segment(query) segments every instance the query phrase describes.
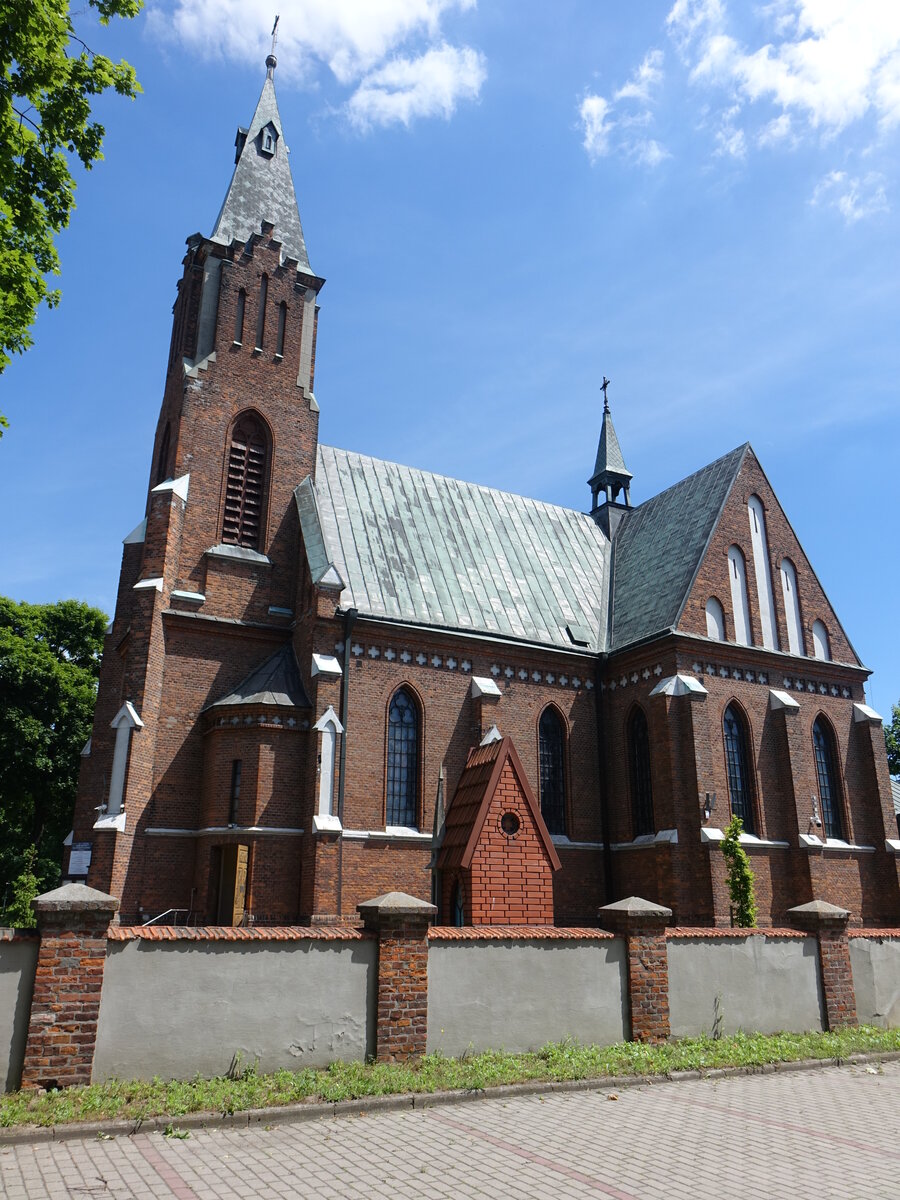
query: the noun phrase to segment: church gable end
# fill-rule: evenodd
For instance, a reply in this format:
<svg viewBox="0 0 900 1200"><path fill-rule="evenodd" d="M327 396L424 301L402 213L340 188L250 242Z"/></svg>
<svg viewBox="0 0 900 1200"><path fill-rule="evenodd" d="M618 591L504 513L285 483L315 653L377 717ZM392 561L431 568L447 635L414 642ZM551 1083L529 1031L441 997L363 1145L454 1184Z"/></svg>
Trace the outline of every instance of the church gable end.
<svg viewBox="0 0 900 1200"><path fill-rule="evenodd" d="M678 631L717 638L724 617L724 641L810 658L827 659L857 667L861 664L753 451L749 447L714 528L677 623ZM828 634L824 650L819 647Z"/></svg>

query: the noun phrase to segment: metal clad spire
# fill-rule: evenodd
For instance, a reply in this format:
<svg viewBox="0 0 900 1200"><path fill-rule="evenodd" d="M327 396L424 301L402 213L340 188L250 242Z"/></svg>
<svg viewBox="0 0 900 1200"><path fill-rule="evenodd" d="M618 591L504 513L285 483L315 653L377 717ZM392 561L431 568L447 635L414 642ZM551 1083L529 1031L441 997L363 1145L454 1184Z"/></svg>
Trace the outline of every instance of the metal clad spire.
<svg viewBox="0 0 900 1200"><path fill-rule="evenodd" d="M612 419L607 392L611 382L604 374L601 389L604 397L602 424L593 474L588 482L592 495L592 511L598 508L598 497L601 491L605 492L607 503L616 503L620 491L625 490L625 507L630 507L630 482L633 476L626 467Z"/></svg>
<svg viewBox="0 0 900 1200"><path fill-rule="evenodd" d="M213 241L228 244L234 239L245 242L252 236L260 233L263 221L272 223L274 238L282 243L282 256L298 260L299 269L312 274L307 253L274 85L275 56L272 52L266 59L267 73L257 107L248 130L239 130L237 159L231 182L212 234ZM272 32L273 50L276 42L278 18Z"/></svg>

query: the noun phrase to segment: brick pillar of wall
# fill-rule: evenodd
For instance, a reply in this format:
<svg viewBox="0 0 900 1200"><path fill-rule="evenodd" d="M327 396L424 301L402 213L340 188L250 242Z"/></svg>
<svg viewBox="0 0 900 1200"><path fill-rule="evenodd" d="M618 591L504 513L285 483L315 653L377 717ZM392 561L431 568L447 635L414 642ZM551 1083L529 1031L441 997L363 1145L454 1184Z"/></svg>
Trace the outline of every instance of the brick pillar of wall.
<svg viewBox="0 0 900 1200"><path fill-rule="evenodd" d="M601 926L626 939L629 1008L632 1040L655 1043L665 1041L670 1035L667 950L665 929L672 916L672 910L637 897L632 897L600 908L599 915Z"/></svg>
<svg viewBox="0 0 900 1200"><path fill-rule="evenodd" d="M428 982L428 928L437 912L435 906L404 893L392 892L356 906L366 928L378 935L378 983L376 1037L376 1060L388 1062L404 1061L425 1054L427 1035Z"/></svg>
<svg viewBox="0 0 900 1200"><path fill-rule="evenodd" d="M22 1076L22 1088L90 1084L107 947L107 930L120 902L115 898L79 883L70 883L34 899L40 942Z"/></svg>
<svg viewBox="0 0 900 1200"><path fill-rule="evenodd" d="M848 911L820 900L817 900L788 910L788 916L794 925L817 935L826 1024L828 1030L858 1024L847 928L850 915Z"/></svg>

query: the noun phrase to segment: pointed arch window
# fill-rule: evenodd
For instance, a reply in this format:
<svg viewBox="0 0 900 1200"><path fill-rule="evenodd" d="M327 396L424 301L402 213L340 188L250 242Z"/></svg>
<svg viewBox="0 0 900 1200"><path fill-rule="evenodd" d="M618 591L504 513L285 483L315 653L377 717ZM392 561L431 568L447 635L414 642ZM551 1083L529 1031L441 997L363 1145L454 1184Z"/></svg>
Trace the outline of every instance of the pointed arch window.
<svg viewBox="0 0 900 1200"><path fill-rule="evenodd" d="M628 744L633 824L633 836L638 837L655 832L653 808L649 734L646 716L642 709L636 708L630 719L628 729Z"/></svg>
<svg viewBox="0 0 900 1200"><path fill-rule="evenodd" d="M751 628L746 577L746 567L743 553L737 545L732 545L728 552L730 584L735 635L735 640L738 644L751 645Z"/></svg>
<svg viewBox="0 0 900 1200"><path fill-rule="evenodd" d="M419 743L419 716L417 704L408 689L402 687L394 694L389 708L388 721L387 758L386 825L410 828L417 828Z"/></svg>
<svg viewBox="0 0 900 1200"><path fill-rule="evenodd" d="M259 550L266 476L268 442L262 422L250 412L238 418L233 428L228 453L225 506L222 535L223 542L255 550Z"/></svg>
<svg viewBox="0 0 900 1200"><path fill-rule="evenodd" d="M835 741L831 726L820 716L815 722L813 728L813 740L822 819L827 838L842 839L844 835L841 814L840 792L836 764Z"/></svg>
<svg viewBox="0 0 900 1200"><path fill-rule="evenodd" d="M280 358L283 357L284 351L287 310L286 302L282 301L278 307L278 321L276 356Z"/></svg>
<svg viewBox="0 0 900 1200"><path fill-rule="evenodd" d="M755 835L756 829L753 806L753 796L746 722L737 707L732 704L726 709L723 720L723 728L729 797L732 813L741 818L745 832Z"/></svg>
<svg viewBox="0 0 900 1200"><path fill-rule="evenodd" d="M831 656L830 641L828 631L823 621L816 619L813 623L812 629L814 657L823 661L831 661Z"/></svg>
<svg viewBox="0 0 900 1200"><path fill-rule="evenodd" d="M561 717L553 707L547 707L541 715L539 729L540 798L542 815L550 834L565 835L566 831L565 741L565 733Z"/></svg>

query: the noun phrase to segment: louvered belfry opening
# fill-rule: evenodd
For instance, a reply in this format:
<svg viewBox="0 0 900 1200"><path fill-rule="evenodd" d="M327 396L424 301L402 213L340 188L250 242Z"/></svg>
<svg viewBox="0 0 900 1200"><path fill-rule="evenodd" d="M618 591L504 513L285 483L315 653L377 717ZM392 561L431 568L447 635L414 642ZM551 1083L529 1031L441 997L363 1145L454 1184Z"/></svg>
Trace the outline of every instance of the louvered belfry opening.
<svg viewBox="0 0 900 1200"><path fill-rule="evenodd" d="M250 413L240 417L233 428L229 450L222 541L255 550L259 549L266 474L267 440L262 423Z"/></svg>

